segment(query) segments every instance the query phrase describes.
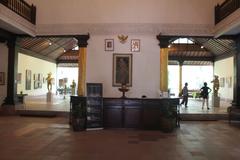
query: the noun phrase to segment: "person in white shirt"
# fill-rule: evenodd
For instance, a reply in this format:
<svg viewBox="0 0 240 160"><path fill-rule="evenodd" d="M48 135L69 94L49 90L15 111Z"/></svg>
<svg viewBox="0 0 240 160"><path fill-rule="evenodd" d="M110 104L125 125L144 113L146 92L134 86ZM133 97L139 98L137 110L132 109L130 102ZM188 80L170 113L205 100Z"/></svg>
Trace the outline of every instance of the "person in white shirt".
<svg viewBox="0 0 240 160"><path fill-rule="evenodd" d="M187 106L188 100L188 87L187 89L188 83L185 83L185 85L183 89L182 90L182 94L183 98L181 104L181 105L185 105L185 108L189 107Z"/></svg>

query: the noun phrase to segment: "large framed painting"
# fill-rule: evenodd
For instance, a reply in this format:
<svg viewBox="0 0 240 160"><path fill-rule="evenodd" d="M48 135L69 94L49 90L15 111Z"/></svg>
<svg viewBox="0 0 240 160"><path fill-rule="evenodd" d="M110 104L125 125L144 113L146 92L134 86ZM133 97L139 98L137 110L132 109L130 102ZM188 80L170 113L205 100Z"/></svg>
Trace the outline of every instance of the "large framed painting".
<svg viewBox="0 0 240 160"><path fill-rule="evenodd" d="M25 89L27 90L31 90L31 78L32 74L31 76L31 70L26 70L26 82L25 86L26 84Z"/></svg>
<svg viewBox="0 0 240 160"><path fill-rule="evenodd" d="M123 84L129 87L130 86L132 86L132 54L113 54L113 86L115 87L119 87Z"/></svg>

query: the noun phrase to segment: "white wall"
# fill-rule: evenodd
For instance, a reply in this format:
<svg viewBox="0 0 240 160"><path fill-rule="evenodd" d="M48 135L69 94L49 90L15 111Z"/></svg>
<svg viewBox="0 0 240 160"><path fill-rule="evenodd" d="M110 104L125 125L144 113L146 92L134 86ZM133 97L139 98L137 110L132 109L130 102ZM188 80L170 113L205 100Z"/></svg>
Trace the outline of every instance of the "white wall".
<svg viewBox="0 0 240 160"><path fill-rule="evenodd" d="M216 3L216 0L141 0L123 0L119 1L107 0L60 0L27 0L37 6L37 34L81 34L90 32L90 34L103 32L106 33L114 34L118 31L123 31L127 32L130 30L137 30L137 32L150 32L156 34L162 33L167 34L187 34L185 35L211 34L211 31L214 26L214 7Z"/></svg>
<svg viewBox="0 0 240 160"><path fill-rule="evenodd" d="M220 87L219 92L221 98L227 99L229 100L233 100L233 77L234 73L233 68L233 57L232 57L219 61L215 62L214 67L214 74L219 76L219 79L223 77L225 78L225 83L224 87ZM230 89L226 83L226 78L229 78L227 77L232 77L232 87L231 85Z"/></svg>
<svg viewBox="0 0 240 160"><path fill-rule="evenodd" d="M3 103L5 98L6 98L7 94L7 79L8 63L8 49L6 44L2 43L0 43L0 72L4 72L5 74L5 85L0 85L0 106Z"/></svg>
<svg viewBox="0 0 240 160"><path fill-rule="evenodd" d="M74 23L167 23L200 24L213 24L213 8L216 2L213 0L147 0L123 0L119 1L107 0L88 0L90 1L82 0L50 0L28 0L37 6L37 18L38 24L51 24Z"/></svg>
<svg viewBox="0 0 240 160"><path fill-rule="evenodd" d="M159 54L160 50L157 39L153 35L149 36L130 35L127 42L125 44L121 44L117 38L117 35L111 35L107 36L92 36L88 42L87 57L87 82L96 82L103 83L103 95L106 97L120 97L121 93L119 92L117 87L112 87L112 75L113 57L113 53L130 53L130 43L131 39L141 39L141 44L140 52L133 52L133 74L132 76L133 84L129 92L126 93L126 96L131 97L140 97L145 94L148 97L159 97L158 92L160 85L160 67L159 63L160 59L160 55ZM104 51L104 39L111 39L114 38L114 52L110 51Z"/></svg>
<svg viewBox="0 0 240 160"><path fill-rule="evenodd" d="M47 93L48 92L47 88L47 84L46 82L42 84L42 88L40 89L34 89L34 85L33 74L41 74L46 78L48 73L50 72L52 73L52 77L56 79L56 64L46 61L36 58L20 53L19 52L18 63L18 73L22 73L22 75L21 84L18 84L17 87L17 92L20 93L21 91L25 94L32 95L42 95ZM31 70L32 74L31 79L31 90L25 90L26 72L26 70ZM55 92L56 90L56 88L54 84L52 91Z"/></svg>

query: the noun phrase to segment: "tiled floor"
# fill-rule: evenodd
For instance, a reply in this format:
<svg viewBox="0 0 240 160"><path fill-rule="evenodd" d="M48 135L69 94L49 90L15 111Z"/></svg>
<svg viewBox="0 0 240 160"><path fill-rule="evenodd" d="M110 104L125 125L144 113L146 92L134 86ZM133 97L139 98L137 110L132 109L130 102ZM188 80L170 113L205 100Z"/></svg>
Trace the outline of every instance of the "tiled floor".
<svg viewBox="0 0 240 160"><path fill-rule="evenodd" d="M202 99L196 98L198 99L193 98L189 98L188 106L186 109L184 105L183 104L180 108L180 112L183 113L191 113L192 115L192 113L196 114L194 113L210 114L214 113L215 114L226 114L227 112L227 108L232 105L228 102L222 101L220 101L220 107L216 107L212 106L212 102L210 99L209 104L209 108L211 109L207 110L206 103L203 109L202 108Z"/></svg>
<svg viewBox="0 0 240 160"><path fill-rule="evenodd" d="M123 129L76 132L72 131L67 124L68 120L63 118L44 118L17 117L0 117L0 159L3 160L131 160L200 160L240 160L240 123L235 123L231 125L224 121L202 122L182 122L181 127L177 129L174 133L167 134L159 131L146 131Z"/></svg>

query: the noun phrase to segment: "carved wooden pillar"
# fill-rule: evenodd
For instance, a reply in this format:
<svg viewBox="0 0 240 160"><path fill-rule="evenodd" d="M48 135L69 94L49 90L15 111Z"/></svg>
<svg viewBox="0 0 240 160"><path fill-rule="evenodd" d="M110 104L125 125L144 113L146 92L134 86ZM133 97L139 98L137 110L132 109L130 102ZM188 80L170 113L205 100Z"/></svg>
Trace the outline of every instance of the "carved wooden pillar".
<svg viewBox="0 0 240 160"><path fill-rule="evenodd" d="M164 92L167 92L168 90L168 47L170 38L168 37L163 36L159 35L157 35L157 39L158 39L160 43L159 42L160 50L160 90Z"/></svg>
<svg viewBox="0 0 240 160"><path fill-rule="evenodd" d="M237 41L236 39L237 50L236 54L234 56L234 79L233 77L234 85L234 90L233 101L233 105L239 108L240 108L240 37L238 37Z"/></svg>
<svg viewBox="0 0 240 160"><path fill-rule="evenodd" d="M18 52L15 45L16 41L16 39L15 37L7 41L8 51L8 65L7 82L7 96L4 101L5 101L4 104L7 105L14 105L16 103L17 85L16 79L18 64Z"/></svg>
<svg viewBox="0 0 240 160"><path fill-rule="evenodd" d="M77 89L78 96L85 96L86 80L86 68L87 52L87 47L88 43L87 42L90 36L88 35L79 35L81 36L77 36L76 38L78 41L79 51L78 68L79 68L78 73L78 91Z"/></svg>
<svg viewBox="0 0 240 160"><path fill-rule="evenodd" d="M168 48L161 48L160 51L160 90L164 92L167 92L168 90Z"/></svg>
<svg viewBox="0 0 240 160"><path fill-rule="evenodd" d="M182 70L183 62L185 61L179 61L179 93L181 93L182 89Z"/></svg>

